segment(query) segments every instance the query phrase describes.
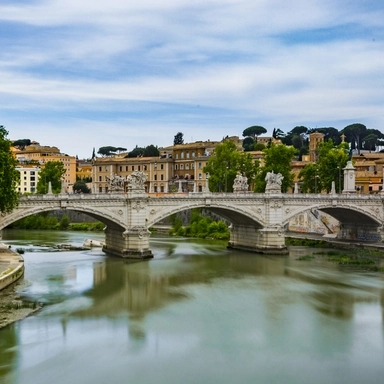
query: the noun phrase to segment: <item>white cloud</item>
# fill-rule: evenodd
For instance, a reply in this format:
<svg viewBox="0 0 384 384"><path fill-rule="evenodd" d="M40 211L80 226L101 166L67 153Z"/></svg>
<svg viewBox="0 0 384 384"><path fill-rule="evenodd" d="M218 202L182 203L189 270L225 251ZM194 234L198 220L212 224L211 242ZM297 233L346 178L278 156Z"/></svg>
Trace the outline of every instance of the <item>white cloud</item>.
<svg viewBox="0 0 384 384"><path fill-rule="evenodd" d="M58 136L63 144L61 126L76 126L84 144L91 129L95 139L105 141L105 131L113 138L121 134L143 146L147 140L159 145L170 145L176 132L181 131L197 140L212 139L219 139L228 134L241 134L244 125L261 124L271 129L275 126L289 130L295 125L338 125L350 120L359 120L376 128L383 127L382 107L384 79L382 73L384 61L384 21L383 7L370 8L368 3L338 1L226 0L168 1L163 4L157 1L109 1L107 7L105 1L45 0L17 6L12 3L0 6L0 19L7 28L0 38L3 50L0 60L0 113L12 135L22 136L24 120L29 119L38 125L38 131L52 136L51 145ZM147 127L157 127L159 144L154 137ZM168 143L159 142L167 136Z"/></svg>

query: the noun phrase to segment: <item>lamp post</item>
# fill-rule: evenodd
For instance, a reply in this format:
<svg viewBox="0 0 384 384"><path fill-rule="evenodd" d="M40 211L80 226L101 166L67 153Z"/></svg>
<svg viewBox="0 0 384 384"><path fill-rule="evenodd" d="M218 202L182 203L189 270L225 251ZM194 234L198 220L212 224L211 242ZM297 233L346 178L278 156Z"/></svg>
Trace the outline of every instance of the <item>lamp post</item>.
<svg viewBox="0 0 384 384"><path fill-rule="evenodd" d="M227 193L227 180L228 168L229 168L227 164L226 168L225 177L225 193Z"/></svg>

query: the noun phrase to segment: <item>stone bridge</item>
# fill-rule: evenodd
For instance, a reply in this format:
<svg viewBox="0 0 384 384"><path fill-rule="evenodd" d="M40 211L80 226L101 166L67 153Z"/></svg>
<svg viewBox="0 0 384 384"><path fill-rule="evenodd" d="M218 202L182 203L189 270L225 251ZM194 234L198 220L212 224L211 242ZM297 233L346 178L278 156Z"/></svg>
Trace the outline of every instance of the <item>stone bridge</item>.
<svg viewBox="0 0 384 384"><path fill-rule="evenodd" d="M249 192L221 193L211 193L207 192L183 194L171 194L158 197L150 196L140 189L131 189L127 193L115 192L108 194L58 194L34 195L22 197L17 208L10 213L0 216L0 230L21 218L42 212L56 210L71 210L83 212L105 223L105 252L129 258L145 258L152 257L149 241L150 235L149 228L161 220L175 213L194 208L205 208L229 220L231 233L228 247L241 249L264 253L286 253L285 234L289 221L297 215L310 210L322 211L336 218L341 223L339 237L348 238L362 238L380 241L384 240L384 195L360 195L355 193L305 194L286 194L273 190L260 194Z"/></svg>

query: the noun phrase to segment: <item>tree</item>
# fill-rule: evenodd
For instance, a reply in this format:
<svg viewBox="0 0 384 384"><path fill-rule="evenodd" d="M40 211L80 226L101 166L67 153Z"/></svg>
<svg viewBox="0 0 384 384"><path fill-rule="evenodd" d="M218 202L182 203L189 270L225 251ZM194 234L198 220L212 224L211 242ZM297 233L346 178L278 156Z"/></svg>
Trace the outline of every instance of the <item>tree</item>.
<svg viewBox="0 0 384 384"><path fill-rule="evenodd" d="M146 157L154 157L159 156L160 153L159 152L158 147L152 144L148 146L144 149L143 156Z"/></svg>
<svg viewBox="0 0 384 384"><path fill-rule="evenodd" d="M96 158L95 150L95 146L93 149L91 160L92 159Z"/></svg>
<svg viewBox="0 0 384 384"><path fill-rule="evenodd" d="M131 151L130 151L126 157L131 158L138 157L142 157L144 153L145 149L136 145L136 147Z"/></svg>
<svg viewBox="0 0 384 384"><path fill-rule="evenodd" d="M42 194L46 194L48 191L49 182L51 182L52 188L52 193L60 193L62 188L63 175L65 174L65 170L64 166L61 162L57 161L48 161L45 165L43 169L39 173L39 180L37 186L37 193Z"/></svg>
<svg viewBox="0 0 384 384"><path fill-rule="evenodd" d="M308 146L308 128L304 126L296 126L283 137L281 139L283 144L288 145L293 145L293 141L296 140L296 145L298 149L299 149L304 146ZM296 136L300 139L300 144L298 144Z"/></svg>
<svg viewBox="0 0 384 384"><path fill-rule="evenodd" d="M346 136L348 142L350 142L354 144L355 145L350 145L352 149L356 148L359 154L362 147L362 138L363 138L365 134L367 129L366 126L360 123L355 123L345 127L341 132Z"/></svg>
<svg viewBox="0 0 384 384"><path fill-rule="evenodd" d="M265 192L266 183L265 178L268 172L281 173L284 178L282 182L282 192L287 192L288 188L293 187L294 174L291 172L292 168L291 162L293 158L297 152L295 148L284 145L283 144L279 145L272 143L269 147L264 149L263 151L265 155L264 158L264 165L261 169L256 178L256 183L255 192Z"/></svg>
<svg viewBox="0 0 384 384"><path fill-rule="evenodd" d="M363 142L363 148L367 150L369 150L369 152L376 149L376 145L378 141L378 136L375 134L371 133L364 137Z"/></svg>
<svg viewBox="0 0 384 384"><path fill-rule="evenodd" d="M309 164L305 166L303 170L299 173L299 177L303 179L301 189L302 187L303 192L319 192L323 190L330 192L332 187L332 182L335 182L335 186L336 192L340 193L343 187L343 173L342 169L346 166L348 159L348 143L342 143L336 146L330 138L327 142L319 143L319 156L316 164Z"/></svg>
<svg viewBox="0 0 384 384"><path fill-rule="evenodd" d="M174 145L184 144L184 140L183 138L184 134L182 132L178 132L174 137Z"/></svg>
<svg viewBox="0 0 384 384"><path fill-rule="evenodd" d="M209 190L213 192L233 192L233 186L236 175L240 172L248 178L248 184L252 185L258 170L259 162L253 162L251 155L245 152L238 152L236 145L232 140L226 140L215 148L213 155L209 159L206 166L203 169L203 171L209 173Z"/></svg>
<svg viewBox="0 0 384 384"><path fill-rule="evenodd" d="M265 134L267 131L264 127L260 126L253 126L246 128L243 132L243 137L252 137L257 143L257 137L261 135L261 134Z"/></svg>
<svg viewBox="0 0 384 384"><path fill-rule="evenodd" d="M273 138L278 140L283 138L284 136L285 138L285 134L281 129L277 128L274 128L273 131L272 136Z"/></svg>
<svg viewBox="0 0 384 384"><path fill-rule="evenodd" d="M321 185L317 186L318 176L317 172L318 168L318 165L314 163L309 163L301 170L298 176L301 180L301 189L303 193L315 193L319 191L320 191Z"/></svg>
<svg viewBox="0 0 384 384"><path fill-rule="evenodd" d="M127 150L127 148L119 147L107 146L103 146L105 147L100 147L97 153L103 156L112 156L116 154L116 153L123 152Z"/></svg>
<svg viewBox="0 0 384 384"><path fill-rule="evenodd" d="M24 150L27 145L28 147L31 143L31 140L29 139L20 139L15 141L11 144L15 147L21 150Z"/></svg>
<svg viewBox="0 0 384 384"><path fill-rule="evenodd" d="M11 147L11 141L7 139L8 132L4 126L0 125L0 213L6 213L11 211L18 205L19 195L17 191L17 186L20 180L20 173L16 170L17 162L10 149Z"/></svg>
<svg viewBox="0 0 384 384"><path fill-rule="evenodd" d="M74 183L73 188L74 193L90 193L91 191L87 186L85 181L83 180L79 180Z"/></svg>
<svg viewBox="0 0 384 384"><path fill-rule="evenodd" d="M251 137L247 137L243 140L242 144L244 151L252 151L255 142L253 138Z"/></svg>

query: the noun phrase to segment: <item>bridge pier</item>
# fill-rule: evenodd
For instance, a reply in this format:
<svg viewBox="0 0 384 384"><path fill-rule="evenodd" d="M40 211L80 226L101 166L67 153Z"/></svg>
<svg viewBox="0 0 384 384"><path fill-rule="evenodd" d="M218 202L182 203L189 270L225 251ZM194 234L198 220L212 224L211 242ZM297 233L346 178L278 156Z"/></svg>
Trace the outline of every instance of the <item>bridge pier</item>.
<svg viewBox="0 0 384 384"><path fill-rule="evenodd" d="M238 249L266 254L287 254L288 252L285 242L284 230L278 226L259 228L249 225L232 225L230 229L230 239L227 248Z"/></svg>
<svg viewBox="0 0 384 384"><path fill-rule="evenodd" d="M105 253L125 258L136 259L143 259L152 258L153 256L152 252L149 247L149 243L150 233L145 226L136 226L125 230L121 228L107 227L105 229L105 246L102 248Z"/></svg>

